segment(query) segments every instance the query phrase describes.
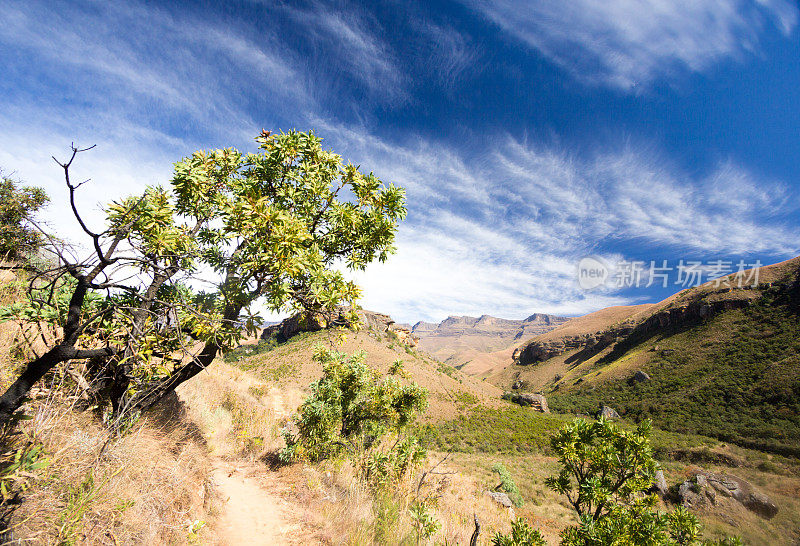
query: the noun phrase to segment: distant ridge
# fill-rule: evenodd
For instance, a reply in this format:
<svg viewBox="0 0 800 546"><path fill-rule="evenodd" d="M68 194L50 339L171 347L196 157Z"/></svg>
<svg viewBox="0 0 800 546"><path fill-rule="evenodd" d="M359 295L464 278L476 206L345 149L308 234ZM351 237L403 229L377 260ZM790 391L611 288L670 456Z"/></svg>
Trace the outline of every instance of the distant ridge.
<svg viewBox="0 0 800 546"><path fill-rule="evenodd" d="M479 317L463 316L450 316L438 324L421 321L412 326L412 333L420 339L418 346L438 359L455 366L463 365L479 354L500 350L535 336L549 331L567 322L570 318L540 313L535 313L522 320L506 319L485 315Z"/></svg>

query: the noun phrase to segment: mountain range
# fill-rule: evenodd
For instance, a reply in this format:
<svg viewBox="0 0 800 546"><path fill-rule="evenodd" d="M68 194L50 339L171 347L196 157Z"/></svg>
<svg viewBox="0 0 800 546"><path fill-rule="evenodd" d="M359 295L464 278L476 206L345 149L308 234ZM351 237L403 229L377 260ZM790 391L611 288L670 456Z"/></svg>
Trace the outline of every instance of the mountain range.
<svg viewBox="0 0 800 546"><path fill-rule="evenodd" d="M461 367L480 355L504 349L512 345L549 331L567 322L570 318L536 313L522 320L514 320L498 318L488 315L478 317L462 316L451 316L439 323L418 322L411 327L413 335L419 338L419 347L441 361L456 367Z"/></svg>

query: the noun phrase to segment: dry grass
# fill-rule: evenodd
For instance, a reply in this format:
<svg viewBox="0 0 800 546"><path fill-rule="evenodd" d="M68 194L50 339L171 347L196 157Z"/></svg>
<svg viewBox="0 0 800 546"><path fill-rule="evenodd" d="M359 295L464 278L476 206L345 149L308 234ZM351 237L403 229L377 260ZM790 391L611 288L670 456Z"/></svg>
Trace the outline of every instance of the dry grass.
<svg viewBox="0 0 800 546"><path fill-rule="evenodd" d="M480 544L490 544L491 536L497 531L507 532L515 515L513 509L503 508L486 495L486 489L480 481L459 471L457 467L446 462L437 466L434 474L428 474L420 486L423 471L430 469L441 460L442 454L431 454L420 469L390 491L377 490L358 480L356 470L350 462L330 462L314 466L298 464L278 470L282 482L290 484L291 494L295 503L304 507L309 543L364 545L371 544L416 544L416 530L409 509L414 501L426 501L439 525L438 531L427 541L422 540L419 544L468 544L474 529L473 517L477 514L481 527Z"/></svg>
<svg viewBox="0 0 800 546"><path fill-rule="evenodd" d="M309 384L321 377L321 366L312 359L315 345L321 344L349 354L362 350L367 352L367 364L382 373L386 373L393 362L399 358L412 380L429 391L429 407L423 418L427 420L434 420L453 417L460 412L459 401L464 400L466 395L470 395L483 405L494 407L506 404L500 400L502 391L493 385L483 382L433 360L411 349L407 351L404 345L377 338L374 333L366 331L344 333L346 338L341 344L337 343L340 332L322 331L298 336L270 351L241 360L234 365L248 371L250 376L265 384L278 387L287 392L305 392ZM277 379L275 371L282 368L293 370Z"/></svg>
<svg viewBox="0 0 800 546"><path fill-rule="evenodd" d="M188 405L191 420L199 426L204 437L208 439L208 444L211 455L248 458L252 461L258 460L284 446L279 430L303 399L300 389L284 388L280 389L218 359L213 366L179 388L178 395Z"/></svg>
<svg viewBox="0 0 800 546"><path fill-rule="evenodd" d="M189 543L191 522L205 519L206 479L209 469L205 447L189 427L176 419L165 426L155 414L124 436L115 440L90 414L71 412L68 407L51 404L36 404L35 418L26 425L26 432L43 445L51 462L38 477L12 520L16 537L40 544L183 544Z"/></svg>

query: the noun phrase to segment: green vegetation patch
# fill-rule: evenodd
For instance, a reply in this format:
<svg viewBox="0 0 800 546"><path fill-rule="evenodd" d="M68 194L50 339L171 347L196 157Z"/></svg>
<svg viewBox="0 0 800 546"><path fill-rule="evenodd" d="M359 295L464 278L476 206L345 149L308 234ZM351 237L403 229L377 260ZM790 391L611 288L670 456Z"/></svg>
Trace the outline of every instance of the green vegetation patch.
<svg viewBox="0 0 800 546"><path fill-rule="evenodd" d="M651 377L650 381L632 384L623 379L592 385L581 384L570 391L548 395L549 408L557 412L594 414L603 403L612 406L622 415L635 421L650 418L657 427L679 433L700 434L746 447L796 457L800 456L800 322L797 311L798 295L772 291L750 308L725 312L692 327L663 334L652 361L645 369ZM652 338L638 343L656 343Z"/></svg>
<svg viewBox="0 0 800 546"><path fill-rule="evenodd" d="M225 362L236 365L244 369L248 364L239 364L243 360L270 352L278 346L277 342L273 339L259 341L259 344L249 344L241 345L232 350L225 353L223 358Z"/></svg>
<svg viewBox="0 0 800 546"><path fill-rule="evenodd" d="M443 451L501 453L550 452L550 437L572 418L565 416L539 413L531 409L518 407L496 408L487 408L479 405L466 415L460 416L452 420L426 425L422 433L426 442L431 448Z"/></svg>

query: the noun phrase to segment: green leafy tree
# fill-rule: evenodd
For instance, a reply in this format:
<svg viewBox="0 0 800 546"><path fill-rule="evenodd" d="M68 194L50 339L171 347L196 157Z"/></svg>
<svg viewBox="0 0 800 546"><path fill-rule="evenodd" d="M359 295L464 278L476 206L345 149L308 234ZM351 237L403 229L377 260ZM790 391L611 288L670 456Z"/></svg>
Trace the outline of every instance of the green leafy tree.
<svg viewBox="0 0 800 546"><path fill-rule="evenodd" d="M403 432L413 420L416 413L424 409L427 403L427 392L415 383L403 384L395 374L382 376L366 365L364 351L350 356L318 347L313 358L323 366L323 376L311 385L311 395L303 401L294 420L297 430L295 434L286 431L284 435L287 445L281 456L286 461L298 458L317 461L339 455L344 452L362 452L379 443L385 434ZM397 441L401 447L391 464L401 468L420 460L424 453L416 442ZM372 473L389 472L384 465L377 464Z"/></svg>
<svg viewBox="0 0 800 546"><path fill-rule="evenodd" d="M579 419L558 432L550 441L562 468L558 474L546 480L547 486L558 493L564 494L579 516L599 520L607 515L613 506L629 500L639 492L648 489L654 480L657 464L653 457L649 442L650 422L644 421L631 431L622 430L616 425L608 420L590 421Z"/></svg>
<svg viewBox="0 0 800 546"><path fill-rule="evenodd" d="M15 260L24 260L29 254L37 249L42 242L42 237L38 230L31 226L30 222L34 214L50 200L42 188L21 185L10 177L4 176L0 172L0 258Z"/></svg>
<svg viewBox="0 0 800 546"><path fill-rule="evenodd" d="M80 149L73 147L71 159L61 164L69 191L71 208L84 233L90 238L94 252L89 258L78 261L55 247L60 266L33 277L27 306L51 313L64 330L61 339L42 356L28 363L20 376L0 398L0 423L9 423L31 387L58 364L70 360L89 360L91 376L101 378L97 396L110 400L114 424L144 410L212 363L219 352L235 345L246 330L260 323L250 306L260 299L272 310L306 310L317 314L358 298L360 290L346 279L339 268L362 269L373 260L385 260L392 251L397 224L405 215L404 191L343 162L341 157L322 148L321 139L310 133L291 132L277 135L264 132L258 138L260 153L244 154L234 149L198 152L176 164L171 188L149 188L143 195L112 204L108 207L106 230L93 232L77 212L74 196L80 184L72 184L68 171ZM215 298L194 299L178 288L180 280L195 273L200 266L211 266L222 278ZM187 350L187 335L203 343L198 353ZM31 315L31 309L17 309L4 317ZM130 282L131 269L140 273Z"/></svg>
<svg viewBox="0 0 800 546"><path fill-rule="evenodd" d="M404 190L393 185L386 186L372 174L363 174L356 165L344 164L340 155L323 149L320 139L313 134L293 131L276 135L264 131L257 139L260 153L243 154L234 149L198 152L176 164L173 185L179 215L215 219L200 228L197 238L200 258L222 277L213 323L219 327L191 362L177 370L168 378L140 390L128 404L142 410L210 364L220 350L233 345L241 337L240 318L245 312L247 325L254 326L258 318L248 310L259 298L272 310L304 310L322 312L356 300L360 294L356 285L346 280L337 264L352 270L362 270L373 260L384 261L393 250L397 223L406 215Z"/></svg>
<svg viewBox="0 0 800 546"><path fill-rule="evenodd" d="M559 473L546 480L547 487L566 496L579 518L579 524L565 528L561 534L561 544L565 546L595 546L628 545L643 546L740 544L739 538L728 538L718 542L700 539L701 526L698 518L681 506L670 513L658 512L656 495L643 493L652 485L658 465L653 458L649 441L650 421L641 422L634 430L625 430L607 420L590 421L577 419L553 436L551 443L561 465ZM504 546L516 545L513 536L497 535L504 542L494 542Z"/></svg>

